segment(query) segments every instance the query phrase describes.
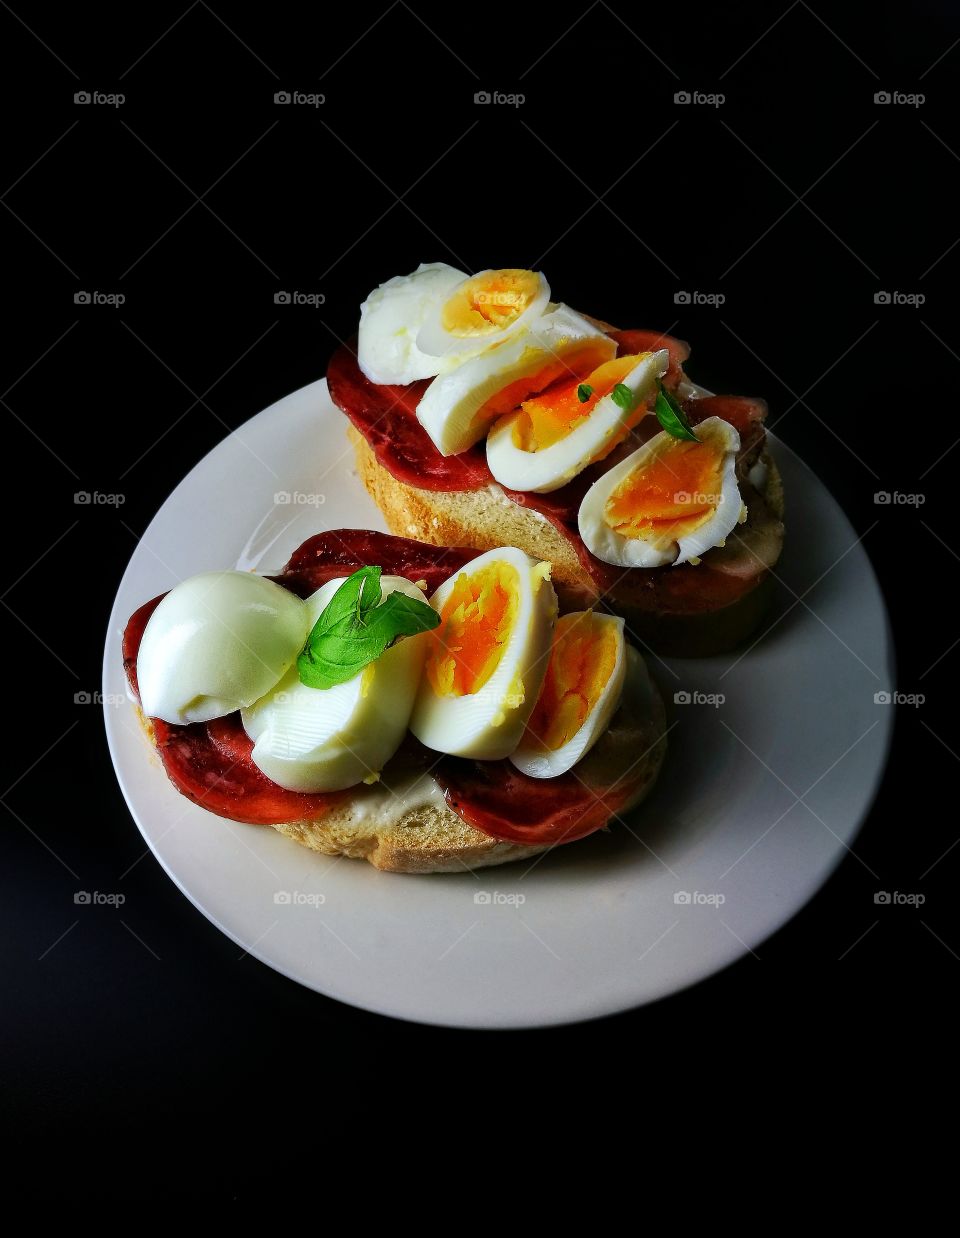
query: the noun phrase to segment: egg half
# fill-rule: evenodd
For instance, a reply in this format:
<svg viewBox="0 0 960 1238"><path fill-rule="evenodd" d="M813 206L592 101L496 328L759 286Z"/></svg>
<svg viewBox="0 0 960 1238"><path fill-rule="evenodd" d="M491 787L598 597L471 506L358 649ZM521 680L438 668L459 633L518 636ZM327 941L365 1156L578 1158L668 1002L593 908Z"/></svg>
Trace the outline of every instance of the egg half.
<svg viewBox="0 0 960 1238"><path fill-rule="evenodd" d="M493 422L557 380L585 372L615 357L616 343L569 307L559 305L536 320L529 330L519 331L436 378L427 388L416 410L418 420L442 455L460 454L484 437Z"/></svg>
<svg viewBox="0 0 960 1238"><path fill-rule="evenodd" d="M568 771L582 759L607 729L623 694L627 666L623 618L583 611L565 614L557 621L542 690L520 742L509 758L516 768L529 776L542 779L553 778Z"/></svg>
<svg viewBox="0 0 960 1238"><path fill-rule="evenodd" d="M441 616L441 625L425 637L428 648L421 682L410 723L411 732L426 746L443 753L488 760L504 759L517 746L539 694L546 671L558 601L549 577L549 564L531 558L516 547L493 549L468 563L438 589L430 602Z"/></svg>
<svg viewBox="0 0 960 1238"><path fill-rule="evenodd" d="M542 273L521 269L499 269L484 271L465 279L453 289L442 302L432 307L417 335L417 346L422 352L440 357L465 357L504 340L517 331L530 325L544 312L550 299L550 288Z"/></svg>
<svg viewBox="0 0 960 1238"><path fill-rule="evenodd" d="M248 705L270 690L291 666L303 645L312 623L303 600L270 580L246 572L224 571L199 574L176 585L161 601L147 622L137 656L137 679L142 709L147 716L178 725L209 721Z"/></svg>
<svg viewBox="0 0 960 1238"><path fill-rule="evenodd" d="M718 417L710 417L694 427L699 442L684 440L662 431L593 484L582 501L578 518L579 532L590 553L613 565L648 568L693 561L710 549L721 544L746 515L736 479L736 454L741 443L736 429Z"/></svg>
<svg viewBox="0 0 960 1238"><path fill-rule="evenodd" d="M656 395L656 382L666 371L670 356L666 350L614 358L582 374L565 374L540 393L522 402L518 410L499 419L487 438L486 450L489 469L496 480L510 489L547 493L564 485L590 464L605 457L649 411L650 400ZM618 385L627 388L634 401L625 409L611 394Z"/></svg>
<svg viewBox="0 0 960 1238"><path fill-rule="evenodd" d="M309 793L335 791L374 780L403 740L418 687L427 642L423 634L401 639L349 681L323 690L302 684L295 664L274 689L240 714L244 730L254 742L252 759L259 769L282 788ZM312 628L345 578L328 581L306 601ZM382 576L381 587L384 598L397 589L425 603L427 599L418 587L403 577Z"/></svg>
<svg viewBox="0 0 960 1238"><path fill-rule="evenodd" d="M365 376L372 382L379 384L405 384L433 376L455 363L437 355L427 355L417 345L418 334L425 321L447 302L450 295L466 278L465 273L443 263L422 264L411 274L392 278L371 292L361 306L358 340L358 363Z"/></svg>

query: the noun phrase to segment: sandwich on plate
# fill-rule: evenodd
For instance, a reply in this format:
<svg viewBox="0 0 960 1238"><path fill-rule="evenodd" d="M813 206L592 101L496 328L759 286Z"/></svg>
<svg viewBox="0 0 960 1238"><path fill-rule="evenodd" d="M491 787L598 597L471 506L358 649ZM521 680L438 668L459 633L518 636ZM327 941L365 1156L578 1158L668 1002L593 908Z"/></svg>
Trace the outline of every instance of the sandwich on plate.
<svg viewBox="0 0 960 1238"><path fill-rule="evenodd" d="M626 638L623 619L590 609L561 609L548 562L508 544L477 554L473 548L443 547L369 531L333 530L309 538L273 578L240 571L213 571L190 578L140 607L128 621L123 638L124 666L145 726L172 784L187 798L223 818L267 826L320 853L366 859L380 869L409 873L454 872L528 857L601 830L643 799L657 778L666 747L663 705L641 656Z"/></svg>
<svg viewBox="0 0 960 1238"><path fill-rule="evenodd" d="M783 540L781 479L765 442L766 405L759 399L710 393L689 380L684 371L690 348L680 340L651 331L619 330L555 301L543 274L523 269L489 270L473 275L434 262L373 289L362 305L357 340L334 353L327 374L330 396L348 418L360 476L394 533L441 545L467 545L481 551L509 544L552 564L552 580L566 605L579 609L600 605L625 618L630 631L659 652L699 656L733 648L757 628L767 608Z"/></svg>

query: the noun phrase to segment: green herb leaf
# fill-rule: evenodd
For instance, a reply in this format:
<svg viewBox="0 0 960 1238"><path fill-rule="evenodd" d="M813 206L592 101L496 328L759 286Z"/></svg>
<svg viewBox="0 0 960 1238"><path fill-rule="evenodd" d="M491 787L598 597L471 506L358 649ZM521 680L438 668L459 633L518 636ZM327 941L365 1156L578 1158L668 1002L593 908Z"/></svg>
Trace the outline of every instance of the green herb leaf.
<svg viewBox="0 0 960 1238"><path fill-rule="evenodd" d="M381 579L382 570L378 565L360 569L345 580L335 593L312 629L297 660L299 679L307 686L319 689L329 688L353 678L402 636L411 636L436 628L441 619L432 607L399 591L394 591L382 600Z"/></svg>
<svg viewBox="0 0 960 1238"><path fill-rule="evenodd" d="M692 429L681 407L671 395L659 383L654 412L662 428L676 438L696 442L700 441Z"/></svg>
<svg viewBox="0 0 960 1238"><path fill-rule="evenodd" d="M588 384L582 383L578 385L577 392L577 397L580 403L585 403L589 400L593 393L593 388Z"/></svg>
<svg viewBox="0 0 960 1238"><path fill-rule="evenodd" d="M636 395L629 387L622 383L617 383L613 388L611 392L611 396L615 404L624 411L628 412L632 411L636 403Z"/></svg>

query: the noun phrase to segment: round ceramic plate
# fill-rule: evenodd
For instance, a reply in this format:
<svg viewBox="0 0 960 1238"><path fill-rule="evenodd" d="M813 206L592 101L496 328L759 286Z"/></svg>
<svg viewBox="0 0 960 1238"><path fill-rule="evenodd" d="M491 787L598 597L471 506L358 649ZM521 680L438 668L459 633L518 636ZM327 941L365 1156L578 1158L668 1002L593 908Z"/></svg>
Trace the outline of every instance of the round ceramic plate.
<svg viewBox="0 0 960 1238"><path fill-rule="evenodd" d="M263 411L205 456L165 502L134 552L117 594L106 641L104 675L108 743L120 785L147 844L180 890L243 950L310 988L365 1009L412 1020L474 1028L543 1026L601 1016L664 997L715 972L758 946L810 899L854 843L881 776L892 727L892 711L881 695L893 687L892 652L884 604L868 560L843 512L810 470L775 443L788 501L788 549L780 568L779 619L753 648L715 659L650 661L667 703L670 749L659 783L647 801L622 824L529 862L456 875L410 876L378 872L365 862L323 857L287 841L271 829L226 822L183 799L167 780L126 698L120 644L124 622L139 605L192 573L219 568L277 569L307 536L330 527L386 527L356 476L343 420L320 380Z"/></svg>

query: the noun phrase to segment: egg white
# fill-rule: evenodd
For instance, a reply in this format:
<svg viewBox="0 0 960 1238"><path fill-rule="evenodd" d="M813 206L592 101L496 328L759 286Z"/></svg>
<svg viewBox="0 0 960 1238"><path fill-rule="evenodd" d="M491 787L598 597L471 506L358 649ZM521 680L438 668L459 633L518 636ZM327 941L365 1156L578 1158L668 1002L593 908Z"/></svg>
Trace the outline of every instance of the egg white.
<svg viewBox="0 0 960 1238"><path fill-rule="evenodd" d="M736 477L736 455L740 445L739 434L730 424L717 417L710 417L694 427L698 437L714 437L723 444L720 497L712 515L697 529L683 538L662 544L643 538L626 538L613 529L604 520L605 506L612 492L633 473L644 465L669 438L668 431L662 431L597 480L586 493L579 509L578 524L580 535L589 551L604 562L619 566L648 568L682 563L701 556L708 550L723 543L732 530L742 521L744 509Z"/></svg>
<svg viewBox="0 0 960 1238"><path fill-rule="evenodd" d="M240 714L247 735L254 741L252 760L267 777L286 789L310 793L340 790L374 779L404 740L426 650L426 639L420 635L401 639L351 680L327 689L316 689L302 684L295 664L274 689ZM325 584L305 602L313 626L345 578L339 578ZM382 576L381 587L384 598L397 589L425 603L427 599L418 587L402 577Z"/></svg>
<svg viewBox="0 0 960 1238"><path fill-rule="evenodd" d="M311 624L303 600L270 580L245 571L206 572L179 583L165 596L151 616L143 633L137 660L137 677L142 709L147 716L182 726L227 715L267 693L287 671L302 647Z"/></svg>
<svg viewBox="0 0 960 1238"><path fill-rule="evenodd" d="M498 420L488 435L486 446L487 460L491 473L500 484L514 490L547 493L561 487L577 475L609 445L631 415L615 402L611 393L599 400L584 421L563 438L540 450L529 451L517 445L513 436L515 414L508 414ZM646 399L654 392L657 379L663 376L669 362L668 350L660 350L642 359L621 381L633 392L638 402Z"/></svg>
<svg viewBox="0 0 960 1238"><path fill-rule="evenodd" d="M534 380L551 359L572 359L584 349L584 341L591 341L595 347L595 365L610 359L616 354L616 343L587 320L566 306L558 305L538 319L529 330L521 330L436 378L428 387L416 410L417 418L441 454L449 456L465 451L484 436L498 414L487 411L485 407L494 396L512 383L526 379Z"/></svg>
<svg viewBox="0 0 960 1238"><path fill-rule="evenodd" d="M392 278L372 291L362 304L358 340L358 363L365 376L372 382L379 384L405 384L432 377L455 363L452 359L427 355L417 346L417 336L426 318L445 302L451 293L466 277L464 273L444 263L421 264L412 274Z"/></svg>
<svg viewBox="0 0 960 1238"><path fill-rule="evenodd" d="M553 778L568 771L582 759L609 727L610 722L620 703L624 688L627 666L624 620L613 615L595 615L594 620L616 629L617 648L614 667L608 680L578 731L564 744L555 750L547 749L527 730L509 759L516 768L529 776L541 779ZM576 612L580 617L590 612Z"/></svg>
<svg viewBox="0 0 960 1238"><path fill-rule="evenodd" d="M430 601L440 613L460 574L471 575L491 563L504 562L514 567L518 575L518 606L515 622L495 671L477 693L446 697L435 692L427 674L423 674L410 722L410 730L425 746L443 753L492 761L508 756L518 744L542 686L557 612L557 596L547 574L548 567L513 547L503 547L479 555L442 584Z"/></svg>

